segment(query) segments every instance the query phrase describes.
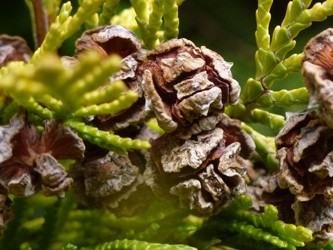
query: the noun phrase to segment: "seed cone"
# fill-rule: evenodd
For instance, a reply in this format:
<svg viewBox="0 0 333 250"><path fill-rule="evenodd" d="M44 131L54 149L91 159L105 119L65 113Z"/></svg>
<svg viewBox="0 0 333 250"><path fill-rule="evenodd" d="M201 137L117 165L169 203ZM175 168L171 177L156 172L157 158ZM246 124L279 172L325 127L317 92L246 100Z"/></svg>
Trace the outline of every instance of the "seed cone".
<svg viewBox="0 0 333 250"><path fill-rule="evenodd" d="M0 68L4 66L8 63L12 61L22 61L26 63L29 61L32 55L32 52L23 38L15 36L1 35L0 36Z"/></svg>
<svg viewBox="0 0 333 250"><path fill-rule="evenodd" d="M230 69L232 64L225 61L221 56L205 47L197 48L191 41L184 39L173 39L159 45L153 50L147 52L146 57L138 69L138 74L142 76L142 86L147 102L154 113L161 128L168 132L176 130L179 125L186 126L192 123L203 116L207 116L213 112L219 110L223 110L226 103L235 104L239 101L240 87L237 81L232 78Z"/></svg>
<svg viewBox="0 0 333 250"><path fill-rule="evenodd" d="M304 50L304 56L302 68L302 72L304 77L304 81L311 96L309 104L310 107L318 106L324 119L330 127L333 127L333 28L329 28L310 40Z"/></svg>
<svg viewBox="0 0 333 250"><path fill-rule="evenodd" d="M63 195L69 188L73 180L68 177L64 167L56 161L59 159L74 159L78 161L82 160L85 147L82 140L68 128L54 120L46 121L44 126L44 130L41 134L35 125L26 123L22 116L18 116L11 119L10 124L5 126L0 126L0 185L7 192L16 196L23 197L34 195L42 188L46 196L53 195Z"/></svg>
<svg viewBox="0 0 333 250"><path fill-rule="evenodd" d="M295 223L309 228L314 231L315 242L322 244L326 244L333 240L333 231L332 229L333 221L330 215L333 211L333 146L332 142L333 138L333 129L327 126L326 122L319 118L316 111L295 113L288 118L284 127L276 137L277 158L279 162L280 168L279 172L275 175L270 177L265 181L261 183L265 190L264 197L267 203L273 204L277 206L280 213L281 219L289 223Z"/></svg>
<svg viewBox="0 0 333 250"><path fill-rule="evenodd" d="M88 143L84 160L71 166L69 174L74 180L74 189L77 196L81 203L91 208L98 208L105 207L118 216L132 216L140 212L147 207L153 194L148 186L144 184L143 173L146 162L146 155L150 154L147 150L137 151L129 150L128 155L122 155L102 149ZM151 138L155 138L159 135L144 125L135 138L137 139L148 140Z"/></svg>
<svg viewBox="0 0 333 250"><path fill-rule="evenodd" d="M224 114L220 112L208 117L203 118L185 130L179 129L173 133L165 134L157 139L152 144L151 157L148 162L148 166L144 174L145 181L157 195L164 197L177 198L181 206L189 209L196 214L202 216L209 216L217 213L231 200L237 195L244 194L246 190L245 178L246 164L242 157L249 157L254 149L254 144L252 140L241 128L239 121L232 120Z"/></svg>

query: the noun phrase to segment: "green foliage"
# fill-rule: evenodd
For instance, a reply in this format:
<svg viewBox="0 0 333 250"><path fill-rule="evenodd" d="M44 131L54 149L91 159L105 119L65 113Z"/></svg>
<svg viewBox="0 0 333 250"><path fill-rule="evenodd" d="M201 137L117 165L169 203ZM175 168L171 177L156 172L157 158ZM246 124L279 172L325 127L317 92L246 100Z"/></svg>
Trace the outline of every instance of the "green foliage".
<svg viewBox="0 0 333 250"><path fill-rule="evenodd" d="M274 82L274 81L283 79L287 76L288 72L292 71L289 66L291 58L285 64L286 56L295 46L296 42L294 39L300 32L310 26L313 21L320 21L326 19L328 15L332 15L332 0L325 1L325 4L319 4L316 8L321 10L314 11L318 14L313 15L313 9L308 9L312 1L310 0L295 0L289 2L285 16L280 26L276 26L273 32L271 42L269 38L268 29L270 20L268 12L273 1L264 1L262 4L259 0L259 5L257 15L257 25L258 25L256 37L258 48L255 59L257 68L256 75L256 80L260 81L264 88L270 88ZM292 55L293 58L298 56Z"/></svg>
<svg viewBox="0 0 333 250"><path fill-rule="evenodd" d="M44 221L41 232L39 241L37 245L39 247L36 249L40 250L44 249L48 249L56 234L56 232L57 210L59 205L59 201L57 201L56 204L53 204L45 209L43 216L44 217Z"/></svg>
<svg viewBox="0 0 333 250"><path fill-rule="evenodd" d="M54 116L62 120L67 119L74 111L88 103L84 103L83 95L95 89L104 83L108 81L108 77L119 68L120 63L118 57L111 57L105 60L100 60L101 58L97 53L90 53L77 66L72 69L65 68L61 63L60 58L50 55L41 58L33 64L24 65L20 63L10 63L1 76L1 81L0 85L4 92L29 111L38 115L45 119L49 119ZM43 103L48 108L42 108L37 102Z"/></svg>
<svg viewBox="0 0 333 250"><path fill-rule="evenodd" d="M176 0L165 0L164 3L164 22L165 29L164 36L164 40L168 40L177 37L179 32L178 25L179 27L178 10L178 6L176 2Z"/></svg>
<svg viewBox="0 0 333 250"><path fill-rule="evenodd" d="M98 245L102 245L106 242L115 241L118 239L127 239L133 242L128 245L139 246L144 246L149 243L141 243L141 241L165 243L166 244L151 245L155 247L159 246L172 247L171 242L182 242L196 231L203 223L202 219L188 215L188 214L160 201L153 202L149 209L142 214L126 218L119 218L104 209L94 210L89 210L75 209L76 201L70 193L61 203L55 202L46 206L45 213L54 209L56 215L53 215L55 226L48 223L51 229L49 237L53 243L47 249L59 249L64 246L64 242L71 242L75 246L93 249ZM42 216L43 220L36 218L23 224L24 228L30 233L24 238L25 244L30 244L35 249L39 245L34 245L33 235L43 235L44 229L47 222L46 218ZM38 203L28 204L36 208ZM62 211L67 211L65 217ZM47 216L51 218L52 214Z"/></svg>
<svg viewBox="0 0 333 250"><path fill-rule="evenodd" d="M136 139L132 140L131 138L123 138L117 135L115 135L106 131L99 130L98 128L86 125L82 122L71 120L69 120L64 123L68 126L75 129L79 135L81 137L86 140L103 148L105 148L111 151L117 152L119 154L126 154L125 150L130 149L145 149L150 148L150 143Z"/></svg>
<svg viewBox="0 0 333 250"><path fill-rule="evenodd" d="M105 243L94 248L94 250L135 250L133 249L140 250L196 250L196 248L183 245L171 245L167 244L151 243L133 240L117 240L117 241Z"/></svg>
<svg viewBox="0 0 333 250"><path fill-rule="evenodd" d="M162 24L162 19L164 8L164 3L163 5L164 0L157 0L153 2L153 9L149 17L149 22L147 25L146 29L147 35L146 33L147 38L145 43L148 48L153 48L157 45L158 41L158 36L157 32L158 32Z"/></svg>
<svg viewBox="0 0 333 250"><path fill-rule="evenodd" d="M215 217L210 218L205 222L203 226L195 235L197 237L204 237L208 235L217 237L224 234L233 236L236 235L239 240L234 240L234 243L227 241L231 246L238 247L241 245L247 249L258 249L247 246L247 240L250 239L260 242L266 242L265 247L267 243L272 246L275 247L287 249L296 249L296 247L301 247L312 240L312 231L301 226L296 226L292 224L287 224L280 220L278 220L278 210L272 205L266 206L264 212L258 215L248 210L252 204L250 197L242 195L233 200L226 208L222 210L220 214ZM222 245L224 241L224 237L222 236L221 239Z"/></svg>
<svg viewBox="0 0 333 250"><path fill-rule="evenodd" d="M66 244L63 248L62 246L61 250L78 250L78 247L70 243Z"/></svg>
<svg viewBox="0 0 333 250"><path fill-rule="evenodd" d="M0 244L0 249L9 249L16 250L20 249L20 241L16 240L17 238L15 237L19 237L22 236L22 233L19 233L19 229L23 223L23 222L27 220L27 217L29 214L27 199L25 198L15 198L14 201L13 207L13 211L15 214L15 219L10 222L9 223L6 230L3 238L1 239Z"/></svg>
<svg viewBox="0 0 333 250"><path fill-rule="evenodd" d="M178 5L176 0L159 0L151 1L152 5L149 1L141 0L130 0L131 3L136 13L136 20L140 29L141 35L145 45L149 49L151 49L161 42L159 38L158 32L162 24L162 16L164 20L164 35L163 40L165 41L173 38L177 38L179 32Z"/></svg>
<svg viewBox="0 0 333 250"><path fill-rule="evenodd" d="M1 124L8 124L11 118L19 112L19 106L15 101L11 101L3 105L0 116L1 122Z"/></svg>
<svg viewBox="0 0 333 250"><path fill-rule="evenodd" d="M109 103L105 103L98 105L92 105L85 107L82 108L75 111L74 116L83 117L87 117L93 115L102 115L115 114L119 112L124 109L128 108L138 100L138 95L136 92L132 91L128 91L127 93L121 96L116 100L113 101Z"/></svg>
<svg viewBox="0 0 333 250"><path fill-rule="evenodd" d="M43 210L44 208L53 206L56 202L58 198L54 197L46 198L39 194L35 196L30 198L15 198L13 202L13 211L15 214L15 218L9 222L4 235L0 242L0 249L11 249L16 250L23 249L25 244L21 244L32 239L37 239L36 232L40 232L40 231L45 220L44 218L39 218L35 220L31 221L30 220L36 212L36 208ZM32 243L28 245L32 247ZM27 245L24 247L28 249Z"/></svg>
<svg viewBox="0 0 333 250"><path fill-rule="evenodd" d="M111 23L121 25L128 28L129 29L135 31L138 29L139 29L138 26L136 19L136 13L133 7L131 7L126 9L125 9L117 15L113 16L112 20L111 18Z"/></svg>
<svg viewBox="0 0 333 250"><path fill-rule="evenodd" d="M270 108L274 106L281 107L289 107L295 105L304 105L308 104L310 96L308 92L304 86L303 88L295 89L289 91L282 89L284 90L276 91L271 91L267 94L263 94L260 98L258 98L257 102L261 107L266 108Z"/></svg>
<svg viewBox="0 0 333 250"><path fill-rule="evenodd" d="M67 220L70 212L72 210L76 207L75 199L73 193L74 192L68 192L65 198L59 198L55 203L51 204L45 208L43 216L44 220L39 237L40 237L37 246L39 250L49 249L51 245L57 237L61 231L63 226ZM68 246L67 244L67 249L72 249ZM71 248L74 249L76 248Z"/></svg>
<svg viewBox="0 0 333 250"><path fill-rule="evenodd" d="M253 123L260 123L270 128L277 132L283 125L283 120L273 115L269 115L258 108L271 108L275 106L282 107L288 107L299 104L307 104L309 98L305 89L293 90L289 92L285 90L274 92L269 90L275 81L282 80L291 73L300 71L303 54L293 54L287 57L294 48L296 44L295 39L299 32L309 27L315 21L321 21L332 15L333 3L331 0L324 1L323 3L317 3L309 9L312 0L294 0L289 2L285 16L280 26L276 26L273 31L272 35L270 35L269 26L271 19L270 9L274 0L259 0L256 15L257 28L255 36L258 49L255 55L256 71L255 78L249 78L245 85L244 90L241 96L241 104L234 107L228 107L227 113L246 122Z"/></svg>
<svg viewBox="0 0 333 250"><path fill-rule="evenodd" d="M259 133L249 126L243 123L242 124L242 128L251 136L254 141L255 142L257 155L256 155L252 157L262 162L269 168L274 169L278 169L278 163L275 157L276 155L276 150L275 146L274 137L266 137Z"/></svg>
<svg viewBox="0 0 333 250"><path fill-rule="evenodd" d="M115 15L116 8L118 7L119 1L120 0L106 0L104 4L103 5L102 13L99 16L99 20L98 25L109 25L112 17Z"/></svg>
<svg viewBox="0 0 333 250"><path fill-rule="evenodd" d="M285 123L285 119L283 116L271 113L267 111L259 109L255 109L250 111L247 108L244 104L238 103L240 104L238 104L234 106L228 106L226 113L230 116L234 118L236 118L248 123L258 123L262 124L266 126L277 133L283 127Z"/></svg>
<svg viewBox="0 0 333 250"><path fill-rule="evenodd" d="M83 23L95 13L99 10L101 5L103 4L104 0L83 0L81 4L76 13L72 16L70 16L72 9L71 3L69 2L63 4L58 15L55 20L55 22L51 24L49 31L46 36L41 46L35 52L30 62L34 62L37 58L45 54L53 52L59 48L65 40L71 36L80 29Z"/></svg>
<svg viewBox="0 0 333 250"><path fill-rule="evenodd" d="M47 17L48 16L55 16L53 17L57 16L57 15L59 11L59 5L61 4L61 0L45 0L43 1L45 8Z"/></svg>

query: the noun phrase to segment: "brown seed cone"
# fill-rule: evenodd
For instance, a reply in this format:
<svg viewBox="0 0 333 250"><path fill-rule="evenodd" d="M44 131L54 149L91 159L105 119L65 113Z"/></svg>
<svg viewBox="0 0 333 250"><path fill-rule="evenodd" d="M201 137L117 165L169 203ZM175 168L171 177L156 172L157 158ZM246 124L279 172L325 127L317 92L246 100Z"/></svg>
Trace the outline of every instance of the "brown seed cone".
<svg viewBox="0 0 333 250"><path fill-rule="evenodd" d="M333 201L333 129L328 126L325 122L319 118L316 111L295 113L288 118L284 127L276 137L277 158L279 162L280 168L279 172L261 183L265 190L264 198L269 203L277 205L282 219L289 223L295 223L309 228L314 231L315 241L328 243L333 240L333 229L330 228L333 223L332 215L330 217ZM312 213L311 217L308 213Z"/></svg>
<svg viewBox="0 0 333 250"><path fill-rule="evenodd" d="M144 174L145 181L157 195L174 199L177 197L182 207L188 208L194 213L201 216L209 216L217 213L231 200L237 195L244 194L246 190L245 178L246 164L242 157L243 156L249 157L254 148L254 144L251 138L242 130L239 122L231 119L221 112L208 117L203 118L199 120L186 130L178 130L172 133L165 134L157 139L152 143L151 158L149 159L147 168ZM229 135L229 129L234 132Z"/></svg>
<svg viewBox="0 0 333 250"><path fill-rule="evenodd" d="M34 124L26 124L22 116L18 116L11 119L10 124L5 126L0 126L0 185L7 192L20 197L24 197L33 195L43 188L45 196L54 195L63 195L69 188L73 180L68 177L63 166L58 163L56 159L69 159L82 160L85 148L82 140L68 128L54 120L46 121L44 127L43 133L39 132Z"/></svg>
<svg viewBox="0 0 333 250"><path fill-rule="evenodd" d="M180 125L185 127L203 116L207 116L214 111L219 110L223 110L226 103L235 104L238 102L240 91L240 86L232 77L230 69L232 64L225 61L221 56L205 47L197 48L191 41L184 39L173 39L159 45L153 50L147 52L146 57L142 65L139 66L138 75L142 76L142 87L146 98L157 119L159 126L167 132L172 132Z"/></svg>
<svg viewBox="0 0 333 250"><path fill-rule="evenodd" d="M146 158L149 153L147 150L137 151L129 150L127 155L121 155L102 149L87 143L87 148L83 162L72 165L68 174L74 179L74 191L80 202L90 208L98 208L105 207L118 216L132 216L144 210L149 205L149 201L153 195L150 189L144 182L142 174L146 164ZM148 140L151 138L156 138L158 133L153 131L144 125L135 138L137 139Z"/></svg>
<svg viewBox="0 0 333 250"><path fill-rule="evenodd" d="M123 129L129 126L138 124L152 116L151 110L147 107L141 85L138 81L138 77L136 73L138 66L145 56L145 51L141 50L141 43L137 36L131 31L120 25L112 25L110 26L101 26L94 29L85 31L81 37L76 42L76 48L75 57L79 59L88 50L95 50L105 57L113 54L117 54L123 58L120 70L110 77L110 82L117 80L123 80L129 89L138 93L139 97L138 101L129 108L112 115L98 115L96 121L96 125L101 128L112 131ZM102 88L106 86L101 86Z"/></svg>
<svg viewBox="0 0 333 250"><path fill-rule="evenodd" d="M74 180L74 191L80 202L90 208L98 208L105 207L118 216L132 216L141 211L146 207L151 196L151 191L144 183L140 168L132 163L130 158L133 156L135 164L138 157L134 151L127 155L119 155L113 152L95 152L94 156L86 157L84 161L71 166L69 174Z"/></svg>
<svg viewBox="0 0 333 250"><path fill-rule="evenodd" d="M310 40L304 50L304 54L302 72L306 86L311 96L309 104L310 107L318 106L323 117L329 126L333 127L333 28L329 28Z"/></svg>
<svg viewBox="0 0 333 250"><path fill-rule="evenodd" d="M29 61L32 55L32 52L23 38L15 36L14 37L6 35L0 35L0 68L4 66L8 63L12 61L22 61L26 63Z"/></svg>

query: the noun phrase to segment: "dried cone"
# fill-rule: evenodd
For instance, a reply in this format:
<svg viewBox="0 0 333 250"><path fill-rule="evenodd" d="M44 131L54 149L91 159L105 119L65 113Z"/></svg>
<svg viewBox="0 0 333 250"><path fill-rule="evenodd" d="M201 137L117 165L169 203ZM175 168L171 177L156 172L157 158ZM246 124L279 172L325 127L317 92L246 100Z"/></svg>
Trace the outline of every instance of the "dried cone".
<svg viewBox="0 0 333 250"><path fill-rule="evenodd" d="M231 200L236 196L245 193L246 189L246 185L244 175L246 171L246 165L243 159L249 157L254 149L254 144L252 140L241 128L239 121L233 120L220 112L201 119L196 123L186 129L179 129L173 133L165 134L157 139L152 143L151 158L144 174L145 181L157 195L164 197L166 196L178 198L181 206L189 209L196 214L202 216L210 216L217 213Z"/></svg>
<svg viewBox="0 0 333 250"><path fill-rule="evenodd" d="M82 140L68 128L54 120L46 121L44 127L43 133L39 132L34 124L26 124L22 116L18 116L11 119L10 124L5 126L0 126L0 187L9 193L19 197L24 197L33 195L43 188L45 196L54 195L63 195L69 188L73 180L68 177L63 166L57 162L57 159L69 159L82 160L85 148Z"/></svg>
<svg viewBox="0 0 333 250"><path fill-rule="evenodd" d="M279 172L261 184L267 192L263 195L267 203L271 203L277 206L282 219L289 223L295 223L310 228L314 233L315 242L326 244L333 240L333 219L331 215L333 211L333 129L328 126L325 122L318 117L317 112L301 112L291 115L286 122L285 126L276 137L277 158L279 162L280 168Z"/></svg>
<svg viewBox="0 0 333 250"><path fill-rule="evenodd" d="M32 55L32 52L28 46L25 40L20 37L14 36L14 37L6 35L0 35L0 68L4 66L8 63L12 61L22 61L26 63L29 61Z"/></svg>
<svg viewBox="0 0 333 250"><path fill-rule="evenodd" d="M75 57L79 59L88 50L95 50L105 57L113 54L117 54L123 58L120 70L110 77L110 82L117 80L123 80L129 89L138 93L139 97L138 101L129 108L118 113L110 115L100 115L96 117L102 122L99 126L112 131L123 129L131 125L140 123L151 116L151 111L145 103L141 86L138 81L136 73L137 69L142 57L144 57L144 53L141 49L141 43L137 36L131 31L120 25L112 25L110 26L101 26L94 29L85 31L81 37L76 42L76 48Z"/></svg>
<svg viewBox="0 0 333 250"><path fill-rule="evenodd" d="M139 66L138 75L142 76L142 87L146 98L157 119L159 126L167 132L171 132L177 129L178 125L187 126L203 116L207 116L213 112L219 110L223 110L225 104L237 104L240 92L240 86L232 77L230 69L232 64L225 61L221 56L205 47L197 48L191 41L184 39L173 39L159 45L153 50L147 52L146 57L142 65Z"/></svg>
<svg viewBox="0 0 333 250"><path fill-rule="evenodd" d="M319 106L321 114L329 126L333 128L333 28L329 28L310 40L304 50L304 55L302 71L307 88L311 96L309 105L310 107Z"/></svg>
<svg viewBox="0 0 333 250"><path fill-rule="evenodd" d="M74 190L80 202L90 208L98 208L105 207L119 216L132 216L146 206L149 196L146 195L149 190L143 183L143 178L139 168L132 163L129 156L123 155L119 155L113 152L105 152L101 149L100 152L94 152L94 154L85 158L85 160L80 164L72 165L69 174L74 180Z"/></svg>
<svg viewBox="0 0 333 250"><path fill-rule="evenodd" d="M142 211L147 206L152 195L151 191L148 186L144 184L142 173L145 167L146 162L144 154L148 154L148 150L142 154L137 151L128 150L128 155L120 155L113 152L109 152L105 150L89 144L85 153L84 162L75 164L71 166L69 174L74 180L74 190L80 202L90 208L96 208L105 207L118 216L132 216ZM149 140L149 138L155 138L158 136L145 125L135 139Z"/></svg>

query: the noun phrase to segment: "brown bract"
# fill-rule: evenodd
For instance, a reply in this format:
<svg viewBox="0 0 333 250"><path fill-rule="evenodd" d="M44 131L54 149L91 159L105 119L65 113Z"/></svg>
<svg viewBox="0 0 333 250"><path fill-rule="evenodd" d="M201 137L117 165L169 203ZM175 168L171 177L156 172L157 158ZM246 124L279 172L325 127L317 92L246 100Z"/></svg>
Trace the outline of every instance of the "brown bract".
<svg viewBox="0 0 333 250"><path fill-rule="evenodd" d="M82 56L82 52L89 50L95 50L107 57L112 54L117 54L124 58L129 55L140 50L141 48L141 42L134 33L130 30L120 25L112 25L110 26L100 26L94 29L88 30L83 33L81 37L76 42L76 46L75 57L79 58Z"/></svg>
<svg viewBox="0 0 333 250"><path fill-rule="evenodd" d="M159 45L153 50L147 52L145 61L139 66L138 73L142 78L142 86L147 102L157 118L160 127L167 132L171 132L177 129L178 125L185 126L204 116L208 116L213 112L219 110L223 110L226 103L232 104L236 104L239 98L240 88L239 83L232 78L230 69L232 64L225 61L221 56L205 47L197 48L191 41L184 39L173 39Z"/></svg>
<svg viewBox="0 0 333 250"><path fill-rule="evenodd" d="M158 195L173 197L177 197L182 207L188 208L193 212L202 216L209 216L218 213L224 205L225 205L237 195L244 194L246 187L244 175L246 170L246 165L241 155L247 155L254 150L254 143L246 133L237 131L237 137L233 134L229 134L229 124L232 131L236 131L237 123L222 113L216 113L215 116L200 119L185 131L178 130L169 134L165 134L157 139L152 144L151 157L148 162L148 166L144 174L145 181L153 190ZM238 130L242 130L239 123Z"/></svg>
<svg viewBox="0 0 333 250"><path fill-rule="evenodd" d="M286 122L285 126L276 137L277 158L279 162L280 168L279 172L265 181L262 185L266 191L265 198L267 202L277 205L283 218L288 222L308 227L314 230L314 236L319 235L327 235L326 241L333 241L333 236L331 226L327 227L327 225L333 225L333 221L332 216L325 212L327 208L331 210L331 204L326 208L326 200L330 203L333 197L333 129L328 126L323 120L319 118L316 111L310 112L306 111L292 114ZM317 208L312 205L318 201ZM329 229L329 234L323 233ZM323 219L319 225L319 218ZM308 216L311 210L312 216ZM291 206L292 211L287 208Z"/></svg>
<svg viewBox="0 0 333 250"><path fill-rule="evenodd" d="M329 126L333 127L333 27L324 31L310 40L304 50L305 57L304 55L302 71L307 88L310 94L310 101L309 103L310 107L319 106L321 113Z"/></svg>
<svg viewBox="0 0 333 250"><path fill-rule="evenodd" d="M63 166L58 163L56 159L73 159L78 161L82 160L85 147L82 140L68 128L54 120L46 121L44 126L44 130L41 134L34 124L27 124L22 116L18 116L11 119L10 125L0 127L0 182L1 186L9 193L22 197L30 196L37 193L41 187L47 196L52 195L61 195L68 190L73 180L68 177Z"/></svg>
<svg viewBox="0 0 333 250"><path fill-rule="evenodd" d="M0 68L4 66L9 62L14 61L23 61L26 63L29 61L32 55L32 52L28 46L25 40L20 37L14 36L14 37L6 35L0 35Z"/></svg>

